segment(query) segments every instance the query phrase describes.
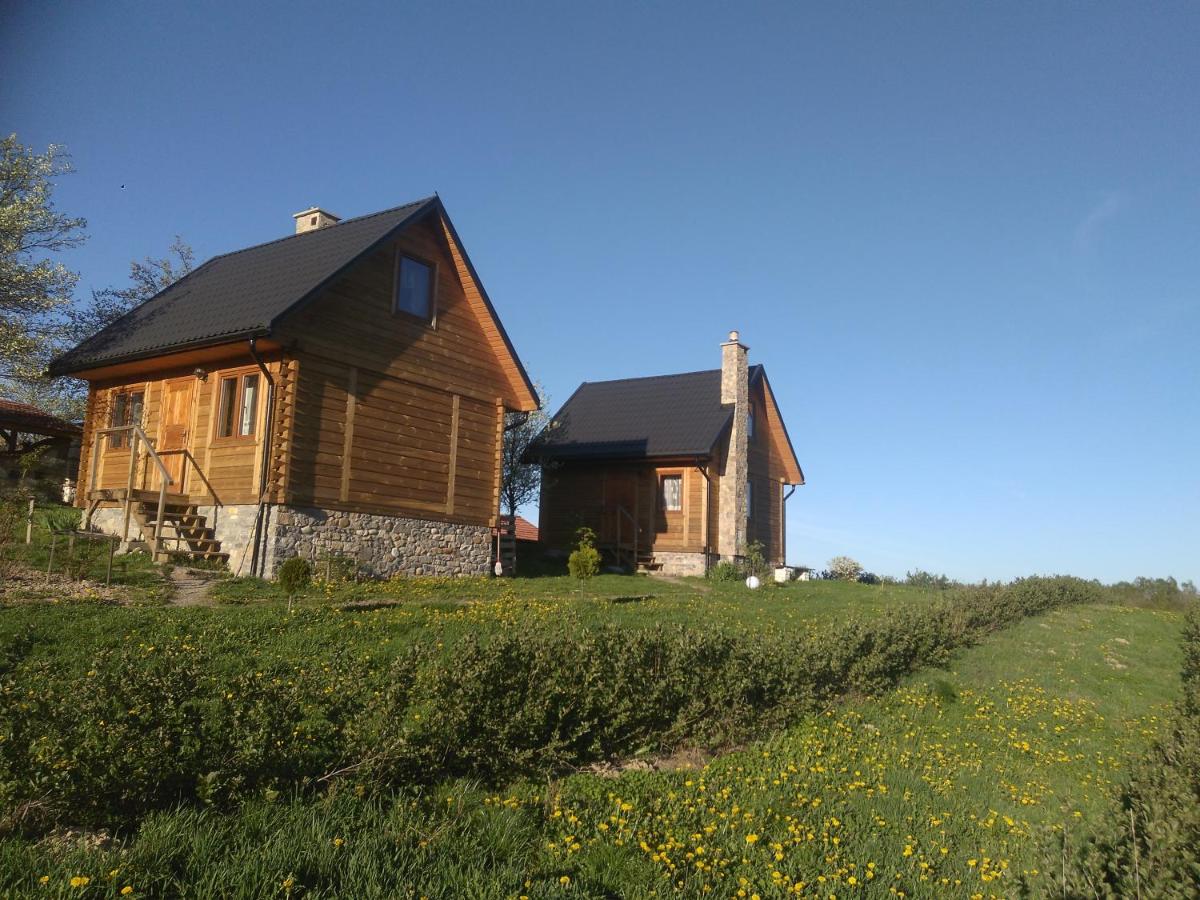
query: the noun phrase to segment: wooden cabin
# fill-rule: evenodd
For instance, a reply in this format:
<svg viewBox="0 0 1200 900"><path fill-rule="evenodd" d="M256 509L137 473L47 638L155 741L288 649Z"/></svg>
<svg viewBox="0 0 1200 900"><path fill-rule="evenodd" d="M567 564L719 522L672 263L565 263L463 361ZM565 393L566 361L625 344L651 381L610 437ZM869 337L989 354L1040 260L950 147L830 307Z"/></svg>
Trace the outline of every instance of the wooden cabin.
<svg viewBox="0 0 1200 900"><path fill-rule="evenodd" d="M347 221L315 208L296 215L296 234L213 258L56 361L50 373L87 379L90 386L79 473L78 503L88 510L88 522L159 551L227 559L234 572L271 574L285 557L351 556L369 574L482 574L488 570L492 529L498 520L503 415L537 408L537 395L440 200L437 196Z"/></svg>
<svg viewBox="0 0 1200 900"><path fill-rule="evenodd" d="M785 502L804 478L763 366L748 366L748 351L734 331L722 346L722 367L717 370L582 384L550 422L529 455L543 464L539 525L542 545L565 551L575 544L577 530L583 525L595 531L599 548L608 561L626 568L657 569L669 574L703 575L715 560L742 560L751 541L759 544L768 563L782 564L785 557Z"/></svg>

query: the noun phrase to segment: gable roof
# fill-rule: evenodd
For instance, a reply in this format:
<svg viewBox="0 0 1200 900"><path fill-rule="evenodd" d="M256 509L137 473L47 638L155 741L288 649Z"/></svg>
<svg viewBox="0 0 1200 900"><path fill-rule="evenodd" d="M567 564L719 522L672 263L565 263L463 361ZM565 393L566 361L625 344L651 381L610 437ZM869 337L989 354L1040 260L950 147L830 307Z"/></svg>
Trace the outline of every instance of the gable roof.
<svg viewBox="0 0 1200 900"><path fill-rule="evenodd" d="M600 382L584 382L551 420L553 424L541 434L531 454L545 460L572 460L608 458L707 457L732 419L734 405L720 403L721 370L716 370ZM749 368L752 382L762 370L761 364Z"/></svg>
<svg viewBox="0 0 1200 900"><path fill-rule="evenodd" d="M178 351L268 335L281 318L310 299L362 257L430 213L440 213L451 234L458 238L437 195L386 210L214 257L51 363L48 373L55 376ZM480 296L530 396L537 394L481 285ZM466 258L469 274L479 283L473 267ZM467 258L460 241L458 251Z"/></svg>

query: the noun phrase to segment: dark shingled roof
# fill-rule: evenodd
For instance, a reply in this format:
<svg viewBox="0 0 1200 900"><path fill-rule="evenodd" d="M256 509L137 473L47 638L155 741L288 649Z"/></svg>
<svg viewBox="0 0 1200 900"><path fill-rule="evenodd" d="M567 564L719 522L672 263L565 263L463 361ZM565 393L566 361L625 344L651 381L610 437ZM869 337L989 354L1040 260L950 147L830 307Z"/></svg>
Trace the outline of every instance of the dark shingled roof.
<svg viewBox="0 0 1200 900"><path fill-rule="evenodd" d="M733 416L733 404L721 404L721 370L717 370L582 384L551 421L551 425L538 438L528 456L545 460L569 460L594 458L707 457ZM749 371L752 384L760 375L763 367L755 365Z"/></svg>
<svg viewBox="0 0 1200 900"><path fill-rule="evenodd" d="M177 350L210 345L267 334L277 319L339 275L343 269L401 227L441 204L435 196L322 228L214 257L50 364L49 374L59 375Z"/></svg>

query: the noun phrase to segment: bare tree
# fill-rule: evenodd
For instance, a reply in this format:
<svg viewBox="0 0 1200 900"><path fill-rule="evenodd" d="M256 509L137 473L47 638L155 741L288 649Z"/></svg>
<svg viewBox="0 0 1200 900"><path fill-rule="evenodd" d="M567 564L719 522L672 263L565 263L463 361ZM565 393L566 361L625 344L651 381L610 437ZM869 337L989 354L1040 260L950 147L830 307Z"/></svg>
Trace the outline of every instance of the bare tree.
<svg viewBox="0 0 1200 900"><path fill-rule="evenodd" d="M542 477L542 468L538 462L526 462L526 455L538 437L549 424L549 415L546 411L548 400L539 384L536 388L540 404L539 409L528 413L509 413L506 418L503 440L502 463L501 512L514 518L519 508L538 499Z"/></svg>

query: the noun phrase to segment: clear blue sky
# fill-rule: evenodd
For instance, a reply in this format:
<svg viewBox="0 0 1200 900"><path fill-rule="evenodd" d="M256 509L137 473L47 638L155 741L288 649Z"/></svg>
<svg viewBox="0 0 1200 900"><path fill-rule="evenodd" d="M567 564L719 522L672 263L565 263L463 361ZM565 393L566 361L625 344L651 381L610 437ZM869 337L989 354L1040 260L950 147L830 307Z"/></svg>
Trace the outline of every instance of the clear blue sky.
<svg viewBox="0 0 1200 900"><path fill-rule="evenodd" d="M17 3L0 6L0 126L32 144L66 143L79 170L58 191L62 209L89 218L91 242L65 260L83 273L81 290L124 282L130 259L163 252L178 232L204 257L289 233L292 212L316 203L349 217L440 191L528 369L560 404L581 381L716 367L722 335L737 327L770 376L809 481L788 503L789 561L816 566L843 552L884 574L919 566L967 579L1060 571L1109 580L1145 574L1200 579L1200 12L1196 4L687 4Z"/></svg>

